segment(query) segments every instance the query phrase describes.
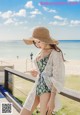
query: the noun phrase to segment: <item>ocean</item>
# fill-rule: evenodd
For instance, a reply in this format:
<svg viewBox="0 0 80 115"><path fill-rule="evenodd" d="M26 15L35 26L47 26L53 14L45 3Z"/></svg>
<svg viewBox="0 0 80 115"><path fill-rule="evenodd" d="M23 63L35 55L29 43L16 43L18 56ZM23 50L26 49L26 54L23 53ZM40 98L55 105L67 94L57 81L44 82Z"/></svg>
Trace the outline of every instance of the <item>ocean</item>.
<svg viewBox="0 0 80 115"><path fill-rule="evenodd" d="M40 49L37 48L33 45L26 45L23 41L19 40L13 40L11 41L0 41L0 59L4 59L9 58L16 59L17 57L20 58L27 58L25 59L30 58L30 54L33 53L33 58ZM80 60L80 40L59 40L59 44L58 47L60 47L63 52L64 58L67 60Z"/></svg>

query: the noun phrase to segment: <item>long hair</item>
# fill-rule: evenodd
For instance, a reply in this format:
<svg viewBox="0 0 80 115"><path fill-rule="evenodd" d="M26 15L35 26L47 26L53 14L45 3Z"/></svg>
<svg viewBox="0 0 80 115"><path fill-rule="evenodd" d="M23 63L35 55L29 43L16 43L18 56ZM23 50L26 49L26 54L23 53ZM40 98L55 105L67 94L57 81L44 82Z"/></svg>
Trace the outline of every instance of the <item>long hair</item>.
<svg viewBox="0 0 80 115"><path fill-rule="evenodd" d="M49 44L52 50L53 49L57 51L57 52L61 52L62 54L63 61L66 61L64 58L62 50L54 44ZM33 43L37 48L38 48L34 40Z"/></svg>
<svg viewBox="0 0 80 115"><path fill-rule="evenodd" d="M50 45L52 49L56 50L57 52L61 52L62 54L63 61L66 61L64 58L62 50L54 44L48 44Z"/></svg>

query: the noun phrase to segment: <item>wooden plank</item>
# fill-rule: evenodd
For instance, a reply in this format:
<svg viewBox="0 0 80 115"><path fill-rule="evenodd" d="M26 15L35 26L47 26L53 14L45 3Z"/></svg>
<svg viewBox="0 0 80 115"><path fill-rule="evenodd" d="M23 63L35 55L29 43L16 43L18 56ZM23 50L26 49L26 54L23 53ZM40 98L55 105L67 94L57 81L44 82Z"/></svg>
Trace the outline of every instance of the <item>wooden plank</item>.
<svg viewBox="0 0 80 115"><path fill-rule="evenodd" d="M31 76L29 73L26 73L26 74L15 70L7 67L3 69L6 71L7 71L12 74L17 75L17 76L27 80L32 82L36 82L35 81L36 78Z"/></svg>
<svg viewBox="0 0 80 115"><path fill-rule="evenodd" d="M0 70L1 72L5 70L3 69L7 67L10 68L14 68L14 66L12 65L0 65Z"/></svg>
<svg viewBox="0 0 80 115"><path fill-rule="evenodd" d="M9 102L13 103L13 105L16 109L19 113L20 112L22 107L22 106L19 102L18 103L16 99L15 101L15 98L11 96L8 92L5 92L5 95L6 97Z"/></svg>
<svg viewBox="0 0 80 115"><path fill-rule="evenodd" d="M66 88L64 88L62 92L60 94L67 97L68 98L72 99L78 102L80 102L80 92L78 91Z"/></svg>

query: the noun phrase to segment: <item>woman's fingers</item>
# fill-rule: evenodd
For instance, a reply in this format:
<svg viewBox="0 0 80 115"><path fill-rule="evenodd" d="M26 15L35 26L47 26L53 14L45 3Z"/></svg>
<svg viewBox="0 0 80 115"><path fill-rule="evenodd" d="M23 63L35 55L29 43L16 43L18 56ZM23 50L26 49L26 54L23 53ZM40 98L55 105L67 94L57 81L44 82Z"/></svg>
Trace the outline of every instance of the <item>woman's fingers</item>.
<svg viewBox="0 0 80 115"><path fill-rule="evenodd" d="M32 74L37 74L39 72L35 71L31 71Z"/></svg>
<svg viewBox="0 0 80 115"><path fill-rule="evenodd" d="M36 77L38 73L36 70L32 70L31 72L32 76Z"/></svg>
<svg viewBox="0 0 80 115"><path fill-rule="evenodd" d="M50 111L48 110L46 114L47 115L52 115L52 111Z"/></svg>
<svg viewBox="0 0 80 115"><path fill-rule="evenodd" d="M52 115L53 110L54 109L48 106L47 107L47 114L45 115Z"/></svg>
<svg viewBox="0 0 80 115"><path fill-rule="evenodd" d="M46 115L51 115L52 111L49 107L48 105L47 107L47 111Z"/></svg>

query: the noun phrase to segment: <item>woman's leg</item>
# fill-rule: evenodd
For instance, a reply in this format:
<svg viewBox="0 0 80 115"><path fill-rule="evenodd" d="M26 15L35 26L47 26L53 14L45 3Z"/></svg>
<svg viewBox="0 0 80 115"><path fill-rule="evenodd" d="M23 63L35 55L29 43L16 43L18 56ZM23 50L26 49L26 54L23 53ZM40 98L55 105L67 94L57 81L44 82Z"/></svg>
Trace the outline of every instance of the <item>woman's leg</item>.
<svg viewBox="0 0 80 115"><path fill-rule="evenodd" d="M22 109L20 113L20 115L32 115L33 111L35 110L40 101L39 97L37 96L36 95L34 103L32 107L31 111L30 111L25 108Z"/></svg>
<svg viewBox="0 0 80 115"><path fill-rule="evenodd" d="M45 93L41 95L40 98L40 112L41 114L39 115L46 115L47 109L47 105L50 98L50 93Z"/></svg>

